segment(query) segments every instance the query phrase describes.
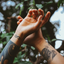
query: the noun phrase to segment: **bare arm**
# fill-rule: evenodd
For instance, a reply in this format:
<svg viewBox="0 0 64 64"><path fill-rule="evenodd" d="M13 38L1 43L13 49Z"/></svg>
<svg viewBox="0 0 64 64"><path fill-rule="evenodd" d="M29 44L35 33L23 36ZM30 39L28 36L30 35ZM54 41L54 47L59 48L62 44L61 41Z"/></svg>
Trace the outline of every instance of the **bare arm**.
<svg viewBox="0 0 64 64"><path fill-rule="evenodd" d="M63 56L61 56L59 52L55 50L52 46L45 41L45 39L44 39L42 40L41 40L40 44L36 46L36 47L44 58L48 61L49 64L64 64L64 60Z"/></svg>
<svg viewBox="0 0 64 64"><path fill-rule="evenodd" d="M25 38L24 43L29 44L27 45L31 45L37 48L38 50L48 62L50 64L64 64L64 59L60 54L60 53L53 48L50 44L48 44L42 35L41 29L38 30L38 31L30 35ZM42 26L48 21L50 16L50 12L47 12L47 13L43 20L41 21L43 21ZM41 9L37 10L42 13L41 14L43 17L44 15L44 11ZM39 15L39 14L38 13L38 15ZM36 17L37 17L37 16L36 15ZM20 22L19 21L19 23L20 23Z"/></svg>
<svg viewBox="0 0 64 64"><path fill-rule="evenodd" d="M20 46L22 45L23 41L25 38L25 37L39 29L41 25L42 21L41 22L42 16L42 15L39 16L37 20L36 20L29 15L32 13L32 10L29 10L29 14L22 20L24 21L20 23L17 28L14 34L10 40L7 44L2 52L1 51L0 58L0 64L13 64L13 61L15 57L19 51Z"/></svg>

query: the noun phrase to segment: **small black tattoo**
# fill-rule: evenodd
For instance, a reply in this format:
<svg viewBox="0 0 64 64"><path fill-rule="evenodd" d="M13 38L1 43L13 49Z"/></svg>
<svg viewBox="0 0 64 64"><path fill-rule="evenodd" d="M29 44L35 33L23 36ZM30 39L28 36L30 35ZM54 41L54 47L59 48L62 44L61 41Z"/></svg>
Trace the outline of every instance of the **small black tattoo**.
<svg viewBox="0 0 64 64"><path fill-rule="evenodd" d="M49 59L51 55L51 51L50 51L46 48L45 47L42 51L43 58L44 57L47 61Z"/></svg>
<svg viewBox="0 0 64 64"><path fill-rule="evenodd" d="M19 38L17 39L20 40L20 37L16 35L15 34L15 38Z"/></svg>
<svg viewBox="0 0 64 64"><path fill-rule="evenodd" d="M54 58L57 53L53 50L52 51L52 60Z"/></svg>
<svg viewBox="0 0 64 64"><path fill-rule="evenodd" d="M50 63L54 57L55 57L57 53L53 50L49 50L47 45L41 52L42 56Z"/></svg>

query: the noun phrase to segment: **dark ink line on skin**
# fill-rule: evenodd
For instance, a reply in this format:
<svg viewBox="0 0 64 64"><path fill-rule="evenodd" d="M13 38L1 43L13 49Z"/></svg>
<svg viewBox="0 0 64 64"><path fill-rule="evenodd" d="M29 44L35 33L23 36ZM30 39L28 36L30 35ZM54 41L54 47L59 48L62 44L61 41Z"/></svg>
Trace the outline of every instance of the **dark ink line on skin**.
<svg viewBox="0 0 64 64"><path fill-rule="evenodd" d="M20 37L16 35L15 34L15 38L19 38L17 39L20 40Z"/></svg>
<svg viewBox="0 0 64 64"><path fill-rule="evenodd" d="M13 64L13 61L15 57L18 53L20 51L20 47L18 46L10 40L7 44L3 50L0 55L0 64L5 64L3 63L8 64Z"/></svg>
<svg viewBox="0 0 64 64"><path fill-rule="evenodd" d="M56 55L57 53L53 50L49 50L47 46L41 51L42 56L46 59L44 60L46 60L50 63Z"/></svg>

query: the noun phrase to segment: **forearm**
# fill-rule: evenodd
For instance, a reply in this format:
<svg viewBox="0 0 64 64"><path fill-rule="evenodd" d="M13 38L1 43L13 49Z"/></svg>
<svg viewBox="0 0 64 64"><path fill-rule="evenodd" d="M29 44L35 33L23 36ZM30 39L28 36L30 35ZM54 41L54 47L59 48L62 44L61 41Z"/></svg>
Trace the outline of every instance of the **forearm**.
<svg viewBox="0 0 64 64"><path fill-rule="evenodd" d="M3 50L0 55L0 63L2 64L6 63L4 64L13 64L13 61L15 57L19 51L19 46L18 46L10 40L7 44Z"/></svg>
<svg viewBox="0 0 64 64"><path fill-rule="evenodd" d="M5 47L1 53L0 55L0 64L4 64L5 63L5 64L13 64L13 61L15 57L17 55L20 49L20 46L21 46L23 40L23 38L20 37L20 35L18 33L15 33ZM23 36L22 37L23 37Z"/></svg>
<svg viewBox="0 0 64 64"><path fill-rule="evenodd" d="M60 53L56 51L53 47L44 40L44 42L42 39L40 47L38 46L36 47L40 52L43 57L47 60L49 64L64 64L64 59L60 54Z"/></svg>

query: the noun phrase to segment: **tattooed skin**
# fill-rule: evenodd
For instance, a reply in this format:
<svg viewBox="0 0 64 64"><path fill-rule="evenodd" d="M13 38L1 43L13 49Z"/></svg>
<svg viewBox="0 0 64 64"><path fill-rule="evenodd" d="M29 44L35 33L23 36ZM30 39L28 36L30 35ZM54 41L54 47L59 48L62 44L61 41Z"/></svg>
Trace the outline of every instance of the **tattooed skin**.
<svg viewBox="0 0 64 64"><path fill-rule="evenodd" d="M20 37L16 35L15 34L15 39L16 37L19 41L20 39Z"/></svg>
<svg viewBox="0 0 64 64"><path fill-rule="evenodd" d="M47 63L50 63L56 55L57 53L53 50L49 50L47 46L41 51L42 56L49 62Z"/></svg>
<svg viewBox="0 0 64 64"><path fill-rule="evenodd" d="M0 64L13 64L14 57L16 56L19 51L19 48L21 47L19 47L14 43L11 41L9 41L3 50L0 55Z"/></svg>

